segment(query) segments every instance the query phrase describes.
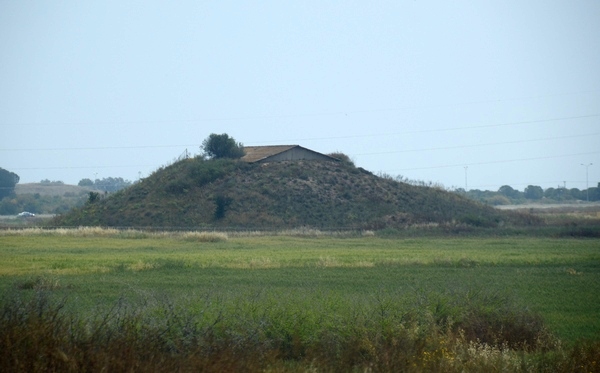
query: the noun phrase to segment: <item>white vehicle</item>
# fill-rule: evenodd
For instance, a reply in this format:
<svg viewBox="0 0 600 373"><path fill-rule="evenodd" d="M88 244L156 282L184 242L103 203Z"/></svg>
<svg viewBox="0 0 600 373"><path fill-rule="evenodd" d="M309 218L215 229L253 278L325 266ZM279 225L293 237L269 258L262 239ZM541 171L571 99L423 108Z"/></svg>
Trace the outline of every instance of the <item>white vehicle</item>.
<svg viewBox="0 0 600 373"><path fill-rule="evenodd" d="M20 213L16 216L21 217L35 217L35 214L25 211Z"/></svg>

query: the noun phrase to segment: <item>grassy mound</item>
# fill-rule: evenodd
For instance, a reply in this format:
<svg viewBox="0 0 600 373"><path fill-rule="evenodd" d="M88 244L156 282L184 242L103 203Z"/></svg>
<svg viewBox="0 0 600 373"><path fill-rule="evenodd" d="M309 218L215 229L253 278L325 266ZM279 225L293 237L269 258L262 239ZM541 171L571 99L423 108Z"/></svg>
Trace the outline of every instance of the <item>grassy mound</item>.
<svg viewBox="0 0 600 373"><path fill-rule="evenodd" d="M306 226L328 229L343 228L364 229L399 228L419 224L492 227L505 224L532 224L536 221L528 215L504 212L437 188L415 186L380 177L346 162L328 162L304 161L252 164L231 160L203 160L198 158L181 161L159 170L136 185L104 198L92 198L85 206L57 218L52 224L67 226L91 225L136 227L205 227L282 228Z"/></svg>

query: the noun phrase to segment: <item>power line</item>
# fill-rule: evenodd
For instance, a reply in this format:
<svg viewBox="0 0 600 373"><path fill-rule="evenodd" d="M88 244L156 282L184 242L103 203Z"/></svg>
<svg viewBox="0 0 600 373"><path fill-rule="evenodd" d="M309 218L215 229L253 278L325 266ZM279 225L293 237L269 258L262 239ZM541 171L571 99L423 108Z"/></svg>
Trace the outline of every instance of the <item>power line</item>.
<svg viewBox="0 0 600 373"><path fill-rule="evenodd" d="M122 168L145 167L156 167L156 165L114 165L112 166L66 166L44 167L35 167L15 168L11 168L11 170L50 170L71 169L95 169L118 168Z"/></svg>
<svg viewBox="0 0 600 373"><path fill-rule="evenodd" d="M88 147L78 147L50 148L20 148L4 149L0 149L0 151L62 151L85 150L106 150L129 149L146 149L167 148L186 147L199 146L199 144L185 144L181 145L152 145L130 146L110 146Z"/></svg>
<svg viewBox="0 0 600 373"><path fill-rule="evenodd" d="M349 114L356 114L399 111L414 109L428 109L468 105L517 101L529 100L542 98L564 96L588 94L597 94L600 90L587 90L589 91L571 92L544 95L485 100L460 102L456 103L433 105L415 105L392 108L369 109L359 110L344 110L327 112L305 113L273 115L208 118L184 119L155 120L137 121L90 121L66 122L44 123L0 123L0 126L53 126L92 125L96 126L101 125L149 124L184 123L207 122L242 121L253 120L276 119L327 116L345 116Z"/></svg>
<svg viewBox="0 0 600 373"><path fill-rule="evenodd" d="M527 161L549 159L560 158L578 156L587 155L600 154L600 151L596 152L589 152L570 154L559 155L539 157L523 158L518 159L502 160L495 161L477 162L469 163L465 164L464 162L459 164L443 165L432 166L422 167L408 168L393 170L388 170L388 172L393 171L409 171L416 170L435 169L456 167L460 167L478 165L482 165L504 163Z"/></svg>
<svg viewBox="0 0 600 373"><path fill-rule="evenodd" d="M510 122L495 124L468 126L457 127L441 129L428 129L387 133L364 135L352 135L346 136L324 137L298 139L278 140L263 142L259 144L271 143L298 142L303 141L326 140L356 138L390 136L423 133L445 132L474 129L499 127L520 125L525 124L542 123L556 121L600 117L600 114L588 114L590 115L575 116L545 119L526 121ZM0 151L60 151L83 150L102 150L160 148L189 147L200 146L197 144L182 144L180 145L152 145L130 146L113 146L58 148L12 148L0 149ZM257 142L251 142L248 144L258 144ZM368 153L371 154L385 154L383 153ZM530 140L533 141L542 141L540 140ZM574 137L581 135L575 135ZM597 133L591 134L596 135ZM563 137L568 138L569 136Z"/></svg>
<svg viewBox="0 0 600 373"><path fill-rule="evenodd" d="M376 137L401 135L423 133L448 132L453 131L473 129L488 128L509 126L557 121L588 118L599 117L600 114L588 114L590 115L574 116L527 121L509 122L496 124L480 125L457 127L441 129L429 129L406 131L376 134L339 136L311 138L276 140L264 142L256 142L251 144L279 143L288 142L324 140L356 138Z"/></svg>
<svg viewBox="0 0 600 373"><path fill-rule="evenodd" d="M424 151L441 150L460 149L478 147L498 145L502 145L523 143L554 140L573 138L586 137L595 136L600 135L600 132L593 133L567 136L536 139L523 140L519 140L504 142L487 143L470 145L463 145L442 147L426 148L414 149L391 151L382 152L366 153L352 154L353 156L368 155L374 155L389 154L400 153L417 152Z"/></svg>

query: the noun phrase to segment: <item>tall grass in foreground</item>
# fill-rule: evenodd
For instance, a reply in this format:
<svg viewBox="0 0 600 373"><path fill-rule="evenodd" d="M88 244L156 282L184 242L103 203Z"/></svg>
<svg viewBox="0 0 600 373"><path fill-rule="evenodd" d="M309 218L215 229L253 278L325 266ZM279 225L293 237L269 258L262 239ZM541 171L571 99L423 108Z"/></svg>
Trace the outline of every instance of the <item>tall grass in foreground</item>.
<svg viewBox="0 0 600 373"><path fill-rule="evenodd" d="M496 297L483 294L469 301L433 296L424 304L408 307L385 297L375 297L373 304L356 305L340 317L334 304L318 312L286 305L261 295L239 300L235 307L214 310L190 309L166 300L149 300L143 304L132 304L122 299L110 309L85 318L66 312L68 300L52 298L46 288L34 286L35 291L27 298L21 291L4 298L0 313L0 372L86 372L107 371L111 372L138 371L290 372L311 371L340 372L472 372L495 371L518 372L546 372L599 371L600 342L583 342L572 347L564 347L549 334L538 316ZM206 298L206 304L218 302L220 296L214 295Z"/></svg>

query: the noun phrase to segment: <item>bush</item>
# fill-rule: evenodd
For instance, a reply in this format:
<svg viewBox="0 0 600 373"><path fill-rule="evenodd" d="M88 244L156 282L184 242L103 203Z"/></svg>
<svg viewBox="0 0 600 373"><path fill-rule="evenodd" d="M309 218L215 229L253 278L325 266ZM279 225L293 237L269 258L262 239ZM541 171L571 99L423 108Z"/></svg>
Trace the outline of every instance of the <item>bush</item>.
<svg viewBox="0 0 600 373"><path fill-rule="evenodd" d="M214 218L215 220L219 220L225 217L225 213L228 206L231 204L232 200L231 198L222 195L218 195L215 199L215 205L216 205L214 214Z"/></svg>
<svg viewBox="0 0 600 373"><path fill-rule="evenodd" d="M173 180L167 183L165 187L165 191L169 194L173 194L175 195L180 194L184 194L191 187L189 183L185 180L181 179L176 179L178 180Z"/></svg>
<svg viewBox="0 0 600 373"><path fill-rule="evenodd" d="M344 153L340 152L334 152L329 154L327 154L331 157L338 159L344 163L349 165L353 167L355 166L354 162L352 160L349 156Z"/></svg>
<svg viewBox="0 0 600 373"><path fill-rule="evenodd" d="M89 192L88 197L88 203L91 204L98 202L100 199L100 194L97 192Z"/></svg>
<svg viewBox="0 0 600 373"><path fill-rule="evenodd" d="M187 177L193 181L196 186L202 186L214 181L224 176L233 170L237 165L237 163L230 160L224 159L209 161L205 161L201 159L197 159L185 166L183 177Z"/></svg>

